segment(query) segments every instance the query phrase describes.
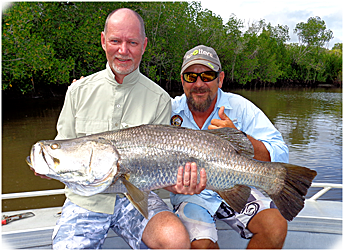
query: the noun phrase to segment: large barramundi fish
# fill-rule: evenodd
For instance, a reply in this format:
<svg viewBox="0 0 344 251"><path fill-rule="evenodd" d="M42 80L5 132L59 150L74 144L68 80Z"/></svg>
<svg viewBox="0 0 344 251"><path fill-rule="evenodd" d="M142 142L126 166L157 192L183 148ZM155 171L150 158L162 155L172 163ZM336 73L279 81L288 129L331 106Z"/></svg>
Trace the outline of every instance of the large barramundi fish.
<svg viewBox="0 0 344 251"><path fill-rule="evenodd" d="M240 131L230 128L203 131L163 125L144 125L136 127L113 131L67 140L52 140L40 141L33 145L30 155L27 159L28 164L38 173L59 180L68 186L74 193L85 196L89 196L99 193L124 193L139 211L147 218L148 212L147 200L149 191L176 184L178 167L183 166L188 162L196 162L198 169L198 180L200 168L205 168L207 176L207 188L217 192L235 211L239 212L243 209L250 194L250 186L263 190L273 201L283 216L288 220L292 220L300 211L304 205L305 196L312 181L316 175L316 171L304 167L283 163L258 161L253 159L253 148L250 142Z"/></svg>

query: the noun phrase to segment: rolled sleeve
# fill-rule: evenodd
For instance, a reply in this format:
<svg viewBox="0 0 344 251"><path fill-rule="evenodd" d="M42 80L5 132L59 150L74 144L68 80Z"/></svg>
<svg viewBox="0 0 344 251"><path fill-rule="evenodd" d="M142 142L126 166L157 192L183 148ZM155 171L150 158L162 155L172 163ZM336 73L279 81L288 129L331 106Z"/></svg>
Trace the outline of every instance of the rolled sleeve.
<svg viewBox="0 0 344 251"><path fill-rule="evenodd" d="M247 118L252 118L251 122L245 125L243 129L245 132L254 138L264 143L265 146L270 153L270 157L272 162L281 162L288 163L289 159L289 151L287 145L286 145L280 132L276 129L272 123L268 118L259 108L255 107L255 108L251 110L253 112L252 116L247 116Z"/></svg>
<svg viewBox="0 0 344 251"><path fill-rule="evenodd" d="M288 163L289 161L289 151L287 146L282 139L282 143L279 139L279 141L272 141L268 142L266 141L262 141L269 152L270 153L271 161L274 162L281 162Z"/></svg>

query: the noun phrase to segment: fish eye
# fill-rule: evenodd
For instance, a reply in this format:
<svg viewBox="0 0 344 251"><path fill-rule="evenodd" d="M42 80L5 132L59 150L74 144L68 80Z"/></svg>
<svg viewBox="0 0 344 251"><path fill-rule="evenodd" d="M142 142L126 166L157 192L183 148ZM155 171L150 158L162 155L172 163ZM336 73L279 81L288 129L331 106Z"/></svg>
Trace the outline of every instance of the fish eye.
<svg viewBox="0 0 344 251"><path fill-rule="evenodd" d="M55 169L60 163L59 159L55 158L53 158L54 163L55 165Z"/></svg>
<svg viewBox="0 0 344 251"><path fill-rule="evenodd" d="M60 147L58 143L53 143L50 147L52 148L50 149L56 150L54 149L59 149Z"/></svg>

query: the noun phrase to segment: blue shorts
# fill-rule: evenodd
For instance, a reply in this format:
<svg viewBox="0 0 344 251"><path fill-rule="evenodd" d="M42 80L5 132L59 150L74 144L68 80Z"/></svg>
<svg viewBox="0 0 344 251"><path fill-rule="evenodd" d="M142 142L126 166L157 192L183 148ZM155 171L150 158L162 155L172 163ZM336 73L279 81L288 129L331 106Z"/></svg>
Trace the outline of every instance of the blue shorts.
<svg viewBox="0 0 344 251"><path fill-rule="evenodd" d="M196 204L187 202L182 202L175 210L175 212L183 223L189 233L191 242L200 239L211 239L214 243L218 241L217 231L215 221L220 220L226 223L242 236L242 238L249 239L254 235L247 228L249 221L259 212L265 209L272 208L276 208L273 202L256 189L252 189L251 194L244 209L239 213L236 212L225 203L222 203L214 215L211 215L208 210Z"/></svg>
<svg viewBox="0 0 344 251"><path fill-rule="evenodd" d="M110 227L118 235L124 239L133 249L148 248L142 241L142 234L149 220L155 215L163 211L171 211L168 207L155 193L151 192L148 199L149 218L145 219L132 205L127 198L120 198L117 194L114 212L112 215L108 214L93 212L78 206L67 199L63 207L61 217L56 224L52 238L53 240L53 249L99 249L104 242Z"/></svg>

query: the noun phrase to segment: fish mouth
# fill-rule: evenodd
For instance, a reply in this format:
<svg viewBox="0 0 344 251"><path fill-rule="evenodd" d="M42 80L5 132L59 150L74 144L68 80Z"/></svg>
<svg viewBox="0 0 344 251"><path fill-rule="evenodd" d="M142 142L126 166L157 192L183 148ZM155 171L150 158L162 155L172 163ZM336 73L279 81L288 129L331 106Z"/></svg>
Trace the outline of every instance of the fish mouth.
<svg viewBox="0 0 344 251"><path fill-rule="evenodd" d="M27 164L32 168L33 168L35 172L42 175L46 175L49 174L50 167L49 163L51 162L54 163L53 158L48 154L46 152L44 148L44 144L41 142L37 142L37 143L33 145L31 151L30 155L26 159Z"/></svg>
<svg viewBox="0 0 344 251"><path fill-rule="evenodd" d="M27 165L28 164L32 169L33 167L30 156L27 156L26 161Z"/></svg>

